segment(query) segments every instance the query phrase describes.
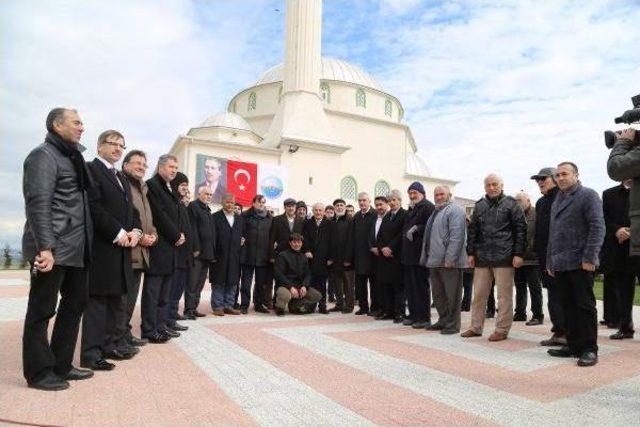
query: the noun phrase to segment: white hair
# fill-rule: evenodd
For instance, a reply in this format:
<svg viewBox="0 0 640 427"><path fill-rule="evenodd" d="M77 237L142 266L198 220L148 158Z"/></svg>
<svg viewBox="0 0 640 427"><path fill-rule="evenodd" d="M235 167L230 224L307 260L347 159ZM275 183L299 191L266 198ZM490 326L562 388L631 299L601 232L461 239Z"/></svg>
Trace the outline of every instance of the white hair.
<svg viewBox="0 0 640 427"><path fill-rule="evenodd" d="M398 189L394 189L390 191L387 197L388 199L395 198L401 201L402 199L402 194Z"/></svg>
<svg viewBox="0 0 640 427"><path fill-rule="evenodd" d="M502 178L498 175L494 173L491 173L485 177L484 181L485 185L489 180L495 180L499 182L500 184L504 184L504 182Z"/></svg>
<svg viewBox="0 0 640 427"><path fill-rule="evenodd" d="M363 198L367 198L365 199L370 200L370 197L368 193L366 192L361 192L357 194L358 199Z"/></svg>

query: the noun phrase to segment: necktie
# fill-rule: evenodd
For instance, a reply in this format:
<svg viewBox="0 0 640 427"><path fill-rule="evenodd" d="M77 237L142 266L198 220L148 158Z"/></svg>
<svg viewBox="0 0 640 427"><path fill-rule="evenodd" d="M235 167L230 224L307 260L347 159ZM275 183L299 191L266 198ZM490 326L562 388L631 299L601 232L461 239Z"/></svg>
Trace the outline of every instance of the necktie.
<svg viewBox="0 0 640 427"><path fill-rule="evenodd" d="M123 188L123 186L118 176L118 172L117 171L115 168L111 168L111 170L113 174L116 181L120 187L122 190Z"/></svg>

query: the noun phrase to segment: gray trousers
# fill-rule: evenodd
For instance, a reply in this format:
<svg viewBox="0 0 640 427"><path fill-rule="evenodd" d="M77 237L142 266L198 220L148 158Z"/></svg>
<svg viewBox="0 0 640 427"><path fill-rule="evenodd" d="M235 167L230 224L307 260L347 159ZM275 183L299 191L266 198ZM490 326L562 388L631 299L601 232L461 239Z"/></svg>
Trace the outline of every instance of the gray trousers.
<svg viewBox="0 0 640 427"><path fill-rule="evenodd" d="M439 318L437 323L442 325L444 330L460 332L461 322L461 313L460 309L461 305L463 277L463 269L453 268L430 268L430 278L433 300L437 310Z"/></svg>
<svg viewBox="0 0 640 427"><path fill-rule="evenodd" d="M279 286L276 292L276 302L275 306L280 309L284 310L288 307L290 313L299 313L301 305L312 307L319 302L322 296L320 292L311 287L307 287L307 295L303 298L292 299L291 292L285 286Z"/></svg>

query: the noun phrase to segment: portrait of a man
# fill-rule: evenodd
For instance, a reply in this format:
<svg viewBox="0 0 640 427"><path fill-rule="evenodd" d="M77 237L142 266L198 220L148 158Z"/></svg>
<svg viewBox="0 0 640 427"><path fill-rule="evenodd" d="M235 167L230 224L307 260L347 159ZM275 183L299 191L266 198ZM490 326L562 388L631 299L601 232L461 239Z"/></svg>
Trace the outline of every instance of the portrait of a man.
<svg viewBox="0 0 640 427"><path fill-rule="evenodd" d="M195 189L195 194L198 194L199 189L204 186L207 186L213 194L212 201L213 204L221 204L222 200L222 197L226 191L226 160L221 158L212 157L198 154L197 157L196 184Z"/></svg>

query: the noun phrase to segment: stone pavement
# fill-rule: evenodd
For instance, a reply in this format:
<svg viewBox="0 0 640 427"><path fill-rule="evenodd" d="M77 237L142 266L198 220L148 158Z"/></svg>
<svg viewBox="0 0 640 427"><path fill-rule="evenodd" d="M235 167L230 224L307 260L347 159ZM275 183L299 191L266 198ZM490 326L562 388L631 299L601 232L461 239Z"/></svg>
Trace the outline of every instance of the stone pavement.
<svg viewBox="0 0 640 427"><path fill-rule="evenodd" d="M578 368L573 360L549 358L538 342L548 335L549 323L531 328L516 322L507 342L490 343L486 340L494 321L488 319L484 338L466 339L375 321L370 317L338 314L278 317L253 313L246 316L207 317L183 323L191 328L165 345L147 345L133 360L118 362L114 372L98 372L93 379L73 383L69 391L43 392L27 388L21 373L21 336L28 291L26 272L1 272L0 285L0 424L75 426L140 425L160 426L251 425L329 425L333 426L386 425L640 425L640 340L612 341L605 337L612 331L600 328L600 362L595 368ZM201 310L208 313L206 292ZM640 311L635 311L636 324L640 324ZM470 317L463 314L463 329Z"/></svg>

